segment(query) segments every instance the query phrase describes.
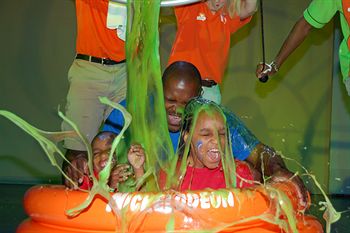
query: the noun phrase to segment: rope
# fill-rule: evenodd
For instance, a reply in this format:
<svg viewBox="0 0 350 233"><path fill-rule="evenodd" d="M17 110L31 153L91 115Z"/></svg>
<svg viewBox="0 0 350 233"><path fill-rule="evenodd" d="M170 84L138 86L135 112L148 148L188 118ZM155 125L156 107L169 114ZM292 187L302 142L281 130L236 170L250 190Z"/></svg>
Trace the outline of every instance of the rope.
<svg viewBox="0 0 350 233"><path fill-rule="evenodd" d="M262 56L263 62L265 66L265 50L264 33L264 22L263 5L263 0L260 0L260 11L261 27L261 35L262 51ZM264 66L263 69L265 68Z"/></svg>
<svg viewBox="0 0 350 233"><path fill-rule="evenodd" d="M260 0L260 12L261 30L261 35L262 53L262 64L263 62L262 70L266 69L265 68L265 64L266 60L265 55L265 48L264 31L264 22L263 5L263 0ZM259 77L259 81L263 82L263 83L267 82L268 78L268 76L267 75L260 78Z"/></svg>

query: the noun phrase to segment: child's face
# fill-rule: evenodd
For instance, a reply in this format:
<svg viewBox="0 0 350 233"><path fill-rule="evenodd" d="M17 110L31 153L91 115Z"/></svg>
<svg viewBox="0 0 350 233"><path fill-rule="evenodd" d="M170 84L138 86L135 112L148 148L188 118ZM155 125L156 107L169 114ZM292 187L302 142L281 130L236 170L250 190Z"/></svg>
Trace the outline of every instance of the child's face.
<svg viewBox="0 0 350 233"><path fill-rule="evenodd" d="M224 151L226 140L226 129L225 122L221 114L215 111L211 115L204 111L199 113L192 137L190 155L192 156L194 163L194 167L206 167L212 169L218 167L221 160L222 151Z"/></svg>
<svg viewBox="0 0 350 233"><path fill-rule="evenodd" d="M102 135L97 136L97 137L92 143L93 161L94 171L98 173L107 165L107 160L108 162L109 155L114 137L110 135L100 134ZM112 163L113 164L115 163L115 159L113 156Z"/></svg>

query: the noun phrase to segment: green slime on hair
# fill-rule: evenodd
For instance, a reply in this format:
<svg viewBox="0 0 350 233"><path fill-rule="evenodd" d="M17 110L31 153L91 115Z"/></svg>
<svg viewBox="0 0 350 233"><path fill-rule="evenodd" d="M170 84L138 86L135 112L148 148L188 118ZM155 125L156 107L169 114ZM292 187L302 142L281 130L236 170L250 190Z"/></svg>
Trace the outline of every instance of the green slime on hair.
<svg viewBox="0 0 350 233"><path fill-rule="evenodd" d="M210 105L206 104L196 103L192 101L192 105L187 107L183 119L191 118L191 123L189 131L189 136L185 146L184 150L178 150L176 155L177 159L181 157L181 162L179 170L179 176L175 176L175 172L177 161L171 164L173 165L170 176L175 177L171 184L177 184L177 189L180 189L183 179L186 173L186 169L189 161L187 161L190 149L190 143L193 136L194 129L197 123L197 120L200 113L204 113L210 116L214 116L215 113L219 113L223 117L225 126L226 124L226 118L222 110L217 106L213 103ZM223 156L221 158L222 165L225 177L226 184L226 188L236 188L236 178L235 163L232 154L232 148L230 140L225 140L225 148L221 148L221 143L218 143L220 152ZM217 131L215 131L218 142L220 139ZM183 128L187 125L183 125L181 132L184 133L186 129ZM185 120L182 122L185 124ZM227 129L227 135L229 133ZM179 136L183 138L183 135ZM183 155L179 155L180 152ZM229 136L225 138L230 138Z"/></svg>

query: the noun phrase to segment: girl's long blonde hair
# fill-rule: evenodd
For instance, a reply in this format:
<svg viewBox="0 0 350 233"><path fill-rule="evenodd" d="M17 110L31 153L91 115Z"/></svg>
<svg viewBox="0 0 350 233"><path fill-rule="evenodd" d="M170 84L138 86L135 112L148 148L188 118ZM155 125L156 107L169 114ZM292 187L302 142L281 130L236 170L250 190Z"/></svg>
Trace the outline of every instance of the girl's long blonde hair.
<svg viewBox="0 0 350 233"><path fill-rule="evenodd" d="M240 13L241 0L227 0L226 10L229 16L232 18L236 15L239 15Z"/></svg>

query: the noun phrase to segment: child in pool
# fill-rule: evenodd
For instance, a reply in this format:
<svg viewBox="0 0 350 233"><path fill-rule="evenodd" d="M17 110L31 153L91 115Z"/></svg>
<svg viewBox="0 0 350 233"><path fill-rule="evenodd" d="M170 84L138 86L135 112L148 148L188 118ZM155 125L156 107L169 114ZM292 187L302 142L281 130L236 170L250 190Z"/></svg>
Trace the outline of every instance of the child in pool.
<svg viewBox="0 0 350 233"><path fill-rule="evenodd" d="M254 175L253 169L249 167L248 163L242 161L234 160L228 145L229 132L225 118L220 106L211 101L208 101L201 98L197 98L190 101L186 106L182 126L180 140L178 147L179 154L178 171L179 183L177 189L181 191L188 190L198 190L208 188L214 189L227 188L235 186L239 188L245 188L253 185ZM165 175L161 171L160 180L160 186L164 188ZM226 182L225 177L225 171L223 164L227 164L226 168L230 181ZM186 168L182 170L180 164L186 163ZM234 175L236 175L236 184L232 184Z"/></svg>
<svg viewBox="0 0 350 233"><path fill-rule="evenodd" d="M128 160L130 164L117 164L115 157L112 158L112 169L110 175L108 184L111 189L116 189L118 184L127 180L132 174L129 170L130 165L133 169L134 173L136 179L140 178L144 173L143 166L145 159L144 151L142 149L140 145L136 144L131 146L128 152ZM113 141L117 135L112 132L101 132L96 135L91 144L93 155L93 167L94 174L97 178L99 173L106 166ZM86 176L83 183L80 187L82 189L87 190L91 189L92 185L92 181Z"/></svg>

